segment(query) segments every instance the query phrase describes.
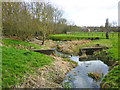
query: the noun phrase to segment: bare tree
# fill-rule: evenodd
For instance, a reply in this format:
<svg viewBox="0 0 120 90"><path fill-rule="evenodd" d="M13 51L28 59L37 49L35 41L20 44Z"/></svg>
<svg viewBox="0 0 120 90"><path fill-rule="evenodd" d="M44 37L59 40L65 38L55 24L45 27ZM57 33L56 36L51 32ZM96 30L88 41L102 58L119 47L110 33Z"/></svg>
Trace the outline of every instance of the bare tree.
<svg viewBox="0 0 120 90"><path fill-rule="evenodd" d="M9 37L14 36L16 36L22 40L26 40L32 38L37 32L37 35L42 35L43 40L42 44L44 44L45 39L47 35L53 34L59 25L64 26L64 24L66 21L66 20L61 18L63 12L57 8L55 8L51 5L49 3L41 2L28 3L22 2L4 2L2 3L3 9L3 27L3 34L9 36Z"/></svg>

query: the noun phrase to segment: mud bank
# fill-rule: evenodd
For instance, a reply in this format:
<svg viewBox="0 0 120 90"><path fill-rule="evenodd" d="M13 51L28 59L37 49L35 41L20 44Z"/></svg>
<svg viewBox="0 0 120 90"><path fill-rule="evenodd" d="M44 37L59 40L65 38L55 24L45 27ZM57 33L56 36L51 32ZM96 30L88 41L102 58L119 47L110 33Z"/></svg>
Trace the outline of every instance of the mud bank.
<svg viewBox="0 0 120 90"><path fill-rule="evenodd" d="M38 73L34 75L32 75L25 79L23 83L19 84L16 88L57 88L61 85L60 84L64 79L66 74L73 68L77 66L77 64L68 60L69 59L64 59L59 57L51 56L55 61L51 64L49 65L45 65L44 67L37 69L37 71Z"/></svg>

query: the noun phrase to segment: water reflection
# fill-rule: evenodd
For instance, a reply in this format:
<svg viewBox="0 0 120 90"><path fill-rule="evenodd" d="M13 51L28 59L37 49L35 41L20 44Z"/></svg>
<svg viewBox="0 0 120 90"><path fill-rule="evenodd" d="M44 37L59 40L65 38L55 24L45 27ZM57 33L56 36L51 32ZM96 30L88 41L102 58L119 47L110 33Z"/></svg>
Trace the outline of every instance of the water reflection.
<svg viewBox="0 0 120 90"><path fill-rule="evenodd" d="M54 48L56 53L56 55L63 57L63 56L69 58L69 59L78 63L78 66L77 67L72 69L66 76L65 80L62 82L65 87L67 84L67 87L74 88L100 88L100 83L105 74L109 73L108 72L109 67L101 61L100 60L84 61L79 61L79 56L73 56L61 53L56 50L56 48ZM100 74L102 78L98 81L93 80L92 78L88 77L88 73L89 73L91 72L96 72Z"/></svg>
<svg viewBox="0 0 120 90"><path fill-rule="evenodd" d="M70 82L69 85L71 88L99 88L100 86L100 84L101 80L97 81L93 80L92 78L88 77L88 73L91 72L98 72L103 78L105 74L108 73L108 66L101 61L99 60L95 60L93 61L86 61L78 62L79 66L78 66L70 71L66 76L65 81L64 79L63 84L67 82Z"/></svg>

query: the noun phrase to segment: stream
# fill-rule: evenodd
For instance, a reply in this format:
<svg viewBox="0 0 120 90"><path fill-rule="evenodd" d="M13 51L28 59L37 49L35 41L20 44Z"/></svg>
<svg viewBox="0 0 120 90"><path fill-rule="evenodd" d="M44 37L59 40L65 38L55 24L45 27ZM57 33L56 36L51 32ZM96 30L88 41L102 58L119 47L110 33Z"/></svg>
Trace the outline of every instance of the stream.
<svg viewBox="0 0 120 90"><path fill-rule="evenodd" d="M61 57L68 58L72 61L74 61L78 63L78 66L75 68L74 68L70 71L68 73L66 76L66 77L62 83L63 87L72 88L100 88L100 83L102 79L105 75L106 74L110 71L108 71L109 67L100 60L96 60L84 61L79 61L79 56L73 56L65 54L62 53L57 51L56 48L54 48L56 53L56 55L60 56ZM88 72L89 74L90 72L94 72L100 74L101 78L100 80L97 80L97 81L92 78L88 76Z"/></svg>

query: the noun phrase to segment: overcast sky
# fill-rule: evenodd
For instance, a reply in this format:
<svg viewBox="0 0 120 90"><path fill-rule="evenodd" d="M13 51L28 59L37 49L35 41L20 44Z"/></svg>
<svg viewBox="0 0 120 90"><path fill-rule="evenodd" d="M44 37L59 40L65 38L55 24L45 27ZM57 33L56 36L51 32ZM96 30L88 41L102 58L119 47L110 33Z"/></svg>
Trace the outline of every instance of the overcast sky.
<svg viewBox="0 0 120 90"><path fill-rule="evenodd" d="M68 21L72 23L74 22L75 25L82 26L99 26L103 25L103 27L106 19L107 17L109 20L109 22L116 21L118 24L118 4L119 0L50 0L48 1L60 8L64 11L64 16L62 16L68 20Z"/></svg>

